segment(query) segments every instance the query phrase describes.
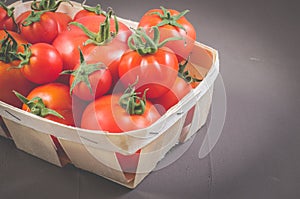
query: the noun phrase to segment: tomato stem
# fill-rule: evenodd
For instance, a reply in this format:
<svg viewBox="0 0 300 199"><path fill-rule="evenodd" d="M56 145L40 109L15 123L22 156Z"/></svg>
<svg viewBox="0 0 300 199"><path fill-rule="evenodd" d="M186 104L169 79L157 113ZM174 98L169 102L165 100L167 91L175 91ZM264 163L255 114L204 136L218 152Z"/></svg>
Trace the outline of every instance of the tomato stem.
<svg viewBox="0 0 300 199"><path fill-rule="evenodd" d="M137 79L133 84L129 85L127 89L125 90L123 94L120 98L119 101L119 105L126 110L127 113L131 115L141 115L145 112L146 106L146 92L149 90L145 88L142 98L137 95L139 94L135 92L135 87L133 87L137 84L138 80L138 77Z"/></svg>
<svg viewBox="0 0 300 199"><path fill-rule="evenodd" d="M13 66L9 68L12 69L19 69L23 67L28 64L32 55L31 49L30 48L31 44L22 44L23 48L24 46L24 50L23 54L22 52L11 52L12 55L18 60L20 60L20 62L18 66Z"/></svg>
<svg viewBox="0 0 300 199"><path fill-rule="evenodd" d="M16 91L13 91L16 96L29 108L30 112L31 113L32 113L39 116L44 117L49 116L47 115L52 115L62 119L64 119L64 117L62 115L55 111L46 107L43 101L40 97L35 97L30 100L28 99L24 96Z"/></svg>
<svg viewBox="0 0 300 199"><path fill-rule="evenodd" d="M189 84L196 82L201 82L202 80L191 76L189 71L187 70L185 70L190 58L190 55L185 61L185 62L181 64L180 62L179 65L178 76L184 80Z"/></svg>
<svg viewBox="0 0 300 199"><path fill-rule="evenodd" d="M98 15L105 15L105 13L102 8L100 4L98 4L94 7L88 6L85 5L86 0L84 0L81 5L82 6L84 10L94 13Z"/></svg>
<svg viewBox="0 0 300 199"><path fill-rule="evenodd" d="M177 22L178 20L189 12L189 10L186 10L176 15L171 15L170 11L162 6L160 7L163 13L162 15L160 12L153 12L149 14L152 15L158 15L162 20L161 22L157 24L158 27L166 25L171 25L179 28L185 31L186 33L186 28Z"/></svg>
<svg viewBox="0 0 300 199"><path fill-rule="evenodd" d="M66 70L59 74L65 74L74 76L74 80L70 88L70 95L71 95L75 86L81 82L85 83L87 86L91 94L93 94L93 92L90 81L89 80L89 75L97 71L102 70L107 70L107 67L101 62L100 62L93 64L87 64L85 60L82 52L80 48L79 47L80 57L80 65L78 69L76 70Z"/></svg>
<svg viewBox="0 0 300 199"><path fill-rule="evenodd" d="M117 18L112 9L108 9L110 10L105 14L106 16L106 18L104 22L100 24L99 29L100 30L96 33L91 31L86 27L82 24L77 22L71 22L68 24L74 25L80 28L86 35L90 39L87 39L84 43L84 45L93 44L99 46L104 45L108 43L117 35L119 30L119 26ZM110 21L110 17L111 19L112 15L114 16L115 30L115 32L111 32Z"/></svg>
<svg viewBox="0 0 300 199"><path fill-rule="evenodd" d="M47 11L31 11L30 15L23 21L22 25L25 26L25 27L30 25L36 22L40 21L41 15L45 13Z"/></svg>
<svg viewBox="0 0 300 199"><path fill-rule="evenodd" d="M61 3L66 2L73 6L71 2L68 0L58 0L60 1L54 0L40 0L42 1L33 0L33 2L31 4L31 9L37 11L45 11L56 12L59 7Z"/></svg>
<svg viewBox="0 0 300 199"><path fill-rule="evenodd" d="M6 33L6 37L0 41L0 47L1 45L0 54L0 61L2 61L6 63L9 63L13 61L18 59L17 57L13 55L13 53L17 53L18 47L18 45L16 41L10 33L6 30L4 30Z"/></svg>
<svg viewBox="0 0 300 199"><path fill-rule="evenodd" d="M158 49L165 45L168 42L177 40L181 40L184 38L180 37L170 37L159 43L160 38L160 34L159 30L157 26L153 26L150 31L153 31L153 39L148 35L147 34L145 30L141 27L135 30L133 34L129 37L128 41L128 45L130 49L137 51L140 55L152 54L156 53Z"/></svg>

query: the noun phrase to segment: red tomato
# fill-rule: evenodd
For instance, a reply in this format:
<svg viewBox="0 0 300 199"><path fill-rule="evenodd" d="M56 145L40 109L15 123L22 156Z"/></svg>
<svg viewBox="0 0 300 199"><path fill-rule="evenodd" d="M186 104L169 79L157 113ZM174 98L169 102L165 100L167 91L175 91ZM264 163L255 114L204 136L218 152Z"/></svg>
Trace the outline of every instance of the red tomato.
<svg viewBox="0 0 300 199"><path fill-rule="evenodd" d="M26 58L26 62L22 63L24 64L20 66L23 74L27 79L34 83L39 84L49 83L57 79L58 78L60 73L62 72L63 64L61 57L58 51L52 45L45 43L36 43L29 47L27 47L27 53L25 50Z"/></svg>
<svg viewBox="0 0 300 199"><path fill-rule="evenodd" d="M147 92L147 98L156 98L162 95L168 91L172 86L177 76L178 66L178 62L175 54L168 47L163 47L159 49L153 54L141 55L136 51L132 50L125 52L121 58L119 66L119 76L121 81L126 85L130 83L135 81L138 76L139 80L136 86L138 92L143 92L146 88L150 88Z"/></svg>
<svg viewBox="0 0 300 199"><path fill-rule="evenodd" d="M119 26L119 31L117 36L113 37L111 41L107 41L100 45L93 44L83 45L89 38L82 30L74 25L70 25L70 29L58 35L58 37L54 40L53 44L62 55L64 68L66 70L73 70L74 68L80 61L78 47L82 50L84 57L87 62L102 62L108 67L111 72L114 83L118 78L118 73L117 69L120 58L124 52L128 49L127 40L131 32L127 26L120 22L118 22ZM98 33L100 24L104 23L106 17L102 16L89 16L78 19L76 22L80 23L93 33ZM112 18L109 25L110 27L110 32L115 32L115 22Z"/></svg>
<svg viewBox="0 0 300 199"><path fill-rule="evenodd" d="M161 114L163 114L173 106L179 102L182 98L192 90L192 87L183 79L179 77L177 77L175 82L171 89L167 92L161 96L152 100L151 99L152 103L156 105Z"/></svg>
<svg viewBox="0 0 300 199"><path fill-rule="evenodd" d="M105 67L106 68L100 68L104 66L101 62L95 63L89 63L89 64L85 62L82 53L81 55L81 63L76 66L74 70L75 71L70 71L71 76L70 78L70 82L71 92L81 99L89 101L93 100L103 95L109 91L112 83L112 79L110 71Z"/></svg>
<svg viewBox="0 0 300 199"><path fill-rule="evenodd" d="M173 50L179 59L179 61L186 59L192 50L194 43L196 39L196 33L195 29L191 23L183 16L181 16L179 12L173 9L166 9L162 7L159 9L153 9L146 12L142 17L139 22L139 27L144 27L145 29L149 29L154 26L159 26L161 34L161 41L167 38L172 37L182 37L184 40L172 41L166 44L166 46ZM184 13L188 11L184 11Z"/></svg>
<svg viewBox="0 0 300 199"><path fill-rule="evenodd" d="M74 123L72 107L72 101L71 97L69 93L69 87L63 84L55 83L51 83L49 84L45 84L38 87L37 87L31 91L27 97L27 99L31 100L35 97L40 97L42 100L45 106L45 108L53 110L63 116L63 118L60 118L56 116L50 114L43 117L48 119L54 121L64 124L74 126ZM24 110L29 112L31 111L29 107L25 104L24 104L22 108Z"/></svg>
<svg viewBox="0 0 300 199"><path fill-rule="evenodd" d="M16 90L22 94L23 95L27 95L34 86L34 85L23 76L20 70L10 69L11 67L16 66L20 63L16 60L11 62L8 60L6 60L10 62L6 63L5 61L0 61L0 100L4 102L19 108L23 105L22 104L18 98L14 95L12 91ZM11 31L8 31L10 35L14 38L19 46L17 50L17 52L23 52L23 48L19 44L24 44L28 42L22 38L19 34ZM7 34L4 30L0 30L0 40L7 38ZM8 59L10 55L1 54L5 57L1 57L1 60L3 60L2 58ZM1 47L1 52L3 48L4 49L2 45Z"/></svg>
<svg viewBox="0 0 300 199"><path fill-rule="evenodd" d="M8 30L15 31L17 30L17 26L14 20L14 15L13 17L14 12L14 8L8 8L1 0L0 3L0 28L1 30L5 29Z"/></svg>
<svg viewBox="0 0 300 199"><path fill-rule="evenodd" d="M84 6L83 4L82 8L83 6L83 9L79 11L74 15L73 20L74 21L75 21L80 18L88 16L91 16L104 15L104 11L102 9L100 4L98 4L94 7Z"/></svg>
<svg viewBox="0 0 300 199"><path fill-rule="evenodd" d="M93 102L88 105L85 110L83 114L81 124L81 128L106 131L113 133L119 133L139 129L144 128L150 125L159 119L160 115L156 109L150 101L146 101L145 112L141 115L135 114L131 115L122 107L121 107L119 103L120 95L106 95L97 99Z"/></svg>
<svg viewBox="0 0 300 199"><path fill-rule="evenodd" d="M18 16L16 20L18 25L19 25L20 33L28 42L33 44L42 42L47 43L51 43L55 38L58 34L58 26L57 22L55 18L51 12L43 12L45 13L38 11L37 12L31 11L27 11ZM39 20L31 22L27 20L29 16L36 16L39 15Z"/></svg>
<svg viewBox="0 0 300 199"><path fill-rule="evenodd" d="M51 16L52 15L54 16L52 17L56 20L58 27L58 34L59 34L64 31L67 30L68 26L68 25L72 20L72 18L68 15L66 13L58 12L49 12Z"/></svg>

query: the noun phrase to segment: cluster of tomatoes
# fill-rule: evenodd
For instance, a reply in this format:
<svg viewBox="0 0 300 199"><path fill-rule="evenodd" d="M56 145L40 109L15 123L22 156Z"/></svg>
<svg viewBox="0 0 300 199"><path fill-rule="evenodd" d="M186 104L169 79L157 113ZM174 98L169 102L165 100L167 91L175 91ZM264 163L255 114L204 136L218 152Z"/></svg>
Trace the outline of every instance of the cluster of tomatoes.
<svg viewBox="0 0 300 199"><path fill-rule="evenodd" d="M189 75L185 68L196 38L195 28L184 16L188 11L180 12L170 9L161 8L147 11L140 19L138 27L134 29L119 21L111 7L106 11L102 10L100 5L93 7L82 5L82 9L72 16L56 11L63 1L49 0L34 1L31 4L31 10L23 12L18 16L14 17L14 8L9 8L0 1L0 100L45 118L68 125L95 130L101 130L116 133L133 130L146 127L150 125L188 93L200 80ZM136 153L132 157L116 154L124 171L137 165ZM66 3L71 7L72 3L64 1Z"/></svg>
<svg viewBox="0 0 300 199"><path fill-rule="evenodd" d="M14 8L9 8L2 3L0 5L0 31L1 47L0 86L1 91L0 100L38 115L65 124L90 129L109 131L114 133L128 131L148 126L154 122L167 110L174 105L193 88L190 82L197 79L190 77L184 69L196 38L195 30L191 23L184 16L188 11L180 12L170 9L163 8L150 10L142 16L136 29L131 28L119 21L111 7L106 11L102 10L100 5L93 7L82 5L82 9L72 17L57 10L62 2L53 0L34 0L31 4L31 9L14 18Z"/></svg>

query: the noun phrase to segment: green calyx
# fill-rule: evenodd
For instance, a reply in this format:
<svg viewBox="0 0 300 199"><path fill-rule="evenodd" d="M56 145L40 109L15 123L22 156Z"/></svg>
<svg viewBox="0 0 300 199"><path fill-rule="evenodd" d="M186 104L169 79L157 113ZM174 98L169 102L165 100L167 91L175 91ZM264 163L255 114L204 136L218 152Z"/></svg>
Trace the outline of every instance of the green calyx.
<svg viewBox="0 0 300 199"><path fill-rule="evenodd" d="M74 25L80 28L88 37L87 41L85 41L84 45L93 44L99 46L104 45L108 43L117 35L119 30L119 26L118 21L116 16L111 9L105 14L106 16L106 18L104 22L100 24L99 29L99 30L97 33L93 32L88 29L83 25L77 22L74 22L68 23ZM112 32L110 26L110 19L112 16L113 14L115 25L115 32Z"/></svg>
<svg viewBox="0 0 300 199"><path fill-rule="evenodd" d="M84 5L86 1L85 0L82 4L83 9L90 12L94 13L98 15L105 15L105 13L102 8L100 4L98 4L94 7Z"/></svg>
<svg viewBox="0 0 300 199"><path fill-rule="evenodd" d="M89 75L99 70L107 69L107 67L101 62L100 62L93 64L87 64L84 58L82 51L79 48L80 54L80 65L78 69L76 70L66 70L61 73L61 74L65 74L74 76L74 80L70 88L70 94L72 94L73 90L77 84L78 84L81 82L85 83L87 86L91 94L93 93L91 85L89 79Z"/></svg>
<svg viewBox="0 0 300 199"><path fill-rule="evenodd" d="M177 15L171 15L170 11L165 8L161 6L162 7L160 7L163 13L162 15L160 12L153 12L149 14L152 15L158 15L162 20L161 22L156 25L159 27L165 25L171 25L177 27L186 31L186 29L180 24L176 21L178 20L190 11L188 10L186 10L182 12Z"/></svg>
<svg viewBox="0 0 300 199"><path fill-rule="evenodd" d="M16 41L10 33L6 30L4 30L6 33L6 37L0 41L0 47L1 45L0 54L0 61L2 61L6 63L9 63L13 61L18 59L15 55L14 57L14 53L17 53L18 45Z"/></svg>
<svg viewBox="0 0 300 199"><path fill-rule="evenodd" d="M20 60L20 62L18 66L14 66L10 67L11 70L11 68L15 69L19 69L23 67L28 64L32 55L31 49L30 48L31 44L22 44L22 45L24 48L24 52L14 52L10 53L17 59L15 60Z"/></svg>
<svg viewBox="0 0 300 199"><path fill-rule="evenodd" d="M27 105L30 110L30 113L32 113L39 116L44 117L49 116L47 115L52 115L57 117L60 118L64 119L64 117L62 115L55 111L46 107L43 101L40 97L34 97L34 98L30 100L28 99L24 96L16 91L13 91L16 96L26 105Z"/></svg>
<svg viewBox="0 0 300 199"><path fill-rule="evenodd" d="M180 37L172 37L168 38L161 42L159 42L160 40L160 34L159 30L157 26L153 26L151 30L154 34L153 39L148 35L144 29L140 27L141 28L136 29L134 33L130 36L128 40L128 44L129 48L136 51L141 55L152 54L156 53L158 49L165 45L166 43L170 41L181 40L184 38Z"/></svg>
<svg viewBox="0 0 300 199"><path fill-rule="evenodd" d="M48 11L55 12L59 7L61 3L66 2L70 4L72 6L73 6L71 2L68 0L58 0L60 1L54 0L40 0L42 1L33 0L33 2L31 4L31 9L37 11Z"/></svg>
<svg viewBox="0 0 300 199"><path fill-rule="evenodd" d="M40 21L41 15L45 13L47 11L31 11L30 15L23 21L22 25L26 27L27 26L29 26L34 23Z"/></svg>
<svg viewBox="0 0 300 199"><path fill-rule="evenodd" d="M131 115L141 115L145 112L146 106L146 93L148 89L145 90L143 94L142 98L137 95L139 94L135 92L135 87L133 87L137 84L138 80L137 78L136 82L131 85L125 90L123 94L120 98L119 101L119 105L126 110L127 113Z"/></svg>
<svg viewBox="0 0 300 199"><path fill-rule="evenodd" d="M189 56L183 64L179 63L179 65L178 76L184 80L189 84L196 82L201 82L202 80L195 78L191 76L189 71L187 70L185 70L187 65L189 61Z"/></svg>

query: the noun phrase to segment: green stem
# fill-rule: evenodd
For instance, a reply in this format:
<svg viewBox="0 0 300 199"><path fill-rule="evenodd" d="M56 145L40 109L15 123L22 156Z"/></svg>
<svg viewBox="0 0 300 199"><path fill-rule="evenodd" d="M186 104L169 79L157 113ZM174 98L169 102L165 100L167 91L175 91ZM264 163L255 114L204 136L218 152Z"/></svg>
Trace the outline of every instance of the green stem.
<svg viewBox="0 0 300 199"><path fill-rule="evenodd" d="M19 69L23 67L28 64L32 55L31 49L30 48L31 44L22 44L24 48L24 52L23 53L21 52L11 52L11 53L16 59L20 60L20 62L18 66L13 66L9 68L15 69Z"/></svg>
<svg viewBox="0 0 300 199"><path fill-rule="evenodd" d="M145 90L142 98L138 96L137 97L138 93L135 92L135 87L133 87L137 84L138 80L137 78L136 82L131 85L125 90L123 94L120 98L119 101L119 105L126 110L127 113L131 115L141 115L145 112L146 106L146 93L148 89Z"/></svg>
<svg viewBox="0 0 300 199"><path fill-rule="evenodd" d="M31 11L30 15L23 21L22 25L24 26L28 26L36 22L40 21L41 15L45 13L47 11Z"/></svg>
<svg viewBox="0 0 300 199"><path fill-rule="evenodd" d="M93 64L87 64L84 58L82 51L79 48L80 56L80 65L78 69L76 70L67 70L62 72L61 74L65 74L74 76L74 80L70 88L70 95L71 95L76 85L82 82L86 84L91 94L93 94L93 92L90 81L89 80L89 75L95 72L100 70L107 69L107 67L101 62L100 62Z"/></svg>
<svg viewBox="0 0 300 199"><path fill-rule="evenodd" d="M187 63L188 65L189 59L191 57L188 57L183 64L179 63L179 65L178 76L184 80L189 84L196 82L200 82L203 81L197 78L195 78L191 76L189 71L187 70L186 69Z"/></svg>
<svg viewBox="0 0 300 199"><path fill-rule="evenodd" d="M31 9L37 11L47 11L56 12L59 7L61 3L66 2L73 6L71 2L68 0L58 0L60 1L54 0L40 0L42 1L33 0L33 2L31 4Z"/></svg>
<svg viewBox="0 0 300 199"><path fill-rule="evenodd" d="M105 15L105 13L102 8L100 4L98 4L94 7L88 6L85 5L86 0L84 0L82 4L80 5L82 6L84 10L94 13L98 15Z"/></svg>
<svg viewBox="0 0 300 199"><path fill-rule="evenodd" d="M84 44L84 45L93 44L99 46L104 45L110 42L118 33L119 27L117 17L116 19L115 15L111 9L106 15L106 18L104 22L100 24L99 29L100 30L96 33L91 31L83 25L77 22L72 22L68 24L74 25L80 28L86 35L89 39L86 40ZM116 31L115 32L111 32L110 23L110 19L113 14L114 16L115 27Z"/></svg>
<svg viewBox="0 0 300 199"><path fill-rule="evenodd" d="M18 47L18 45L16 41L10 33L6 30L4 30L6 33L6 37L0 41L1 50L0 51L0 61L2 61L6 63L9 63L15 60L19 60L18 59L13 53L17 53Z"/></svg>
<svg viewBox="0 0 300 199"><path fill-rule="evenodd" d="M182 25L177 22L178 20L189 12L189 10L186 10L176 15L171 15L170 11L167 9L161 6L161 9L163 13L162 15L160 12L153 12L149 14L152 15L158 15L161 19L162 21L156 25L159 27L165 25L171 25L177 27L186 31L186 30Z"/></svg>
<svg viewBox="0 0 300 199"><path fill-rule="evenodd" d="M39 116L44 117L49 116L47 115L52 115L57 117L60 118L64 119L64 117L60 114L54 110L47 108L44 103L41 97L35 97L30 100L21 94L16 91L13 91L16 96L26 105L27 105L31 113L32 113Z"/></svg>
<svg viewBox="0 0 300 199"><path fill-rule="evenodd" d="M137 51L140 55L152 54L156 53L158 49L165 45L167 42L172 41L184 39L181 37L171 37L166 39L160 43L159 42L160 38L160 34L159 29L157 26L153 26L151 30L154 34L153 39L148 36L144 29L140 27L141 28L136 29L133 34L129 37L128 41L128 45L130 49Z"/></svg>

